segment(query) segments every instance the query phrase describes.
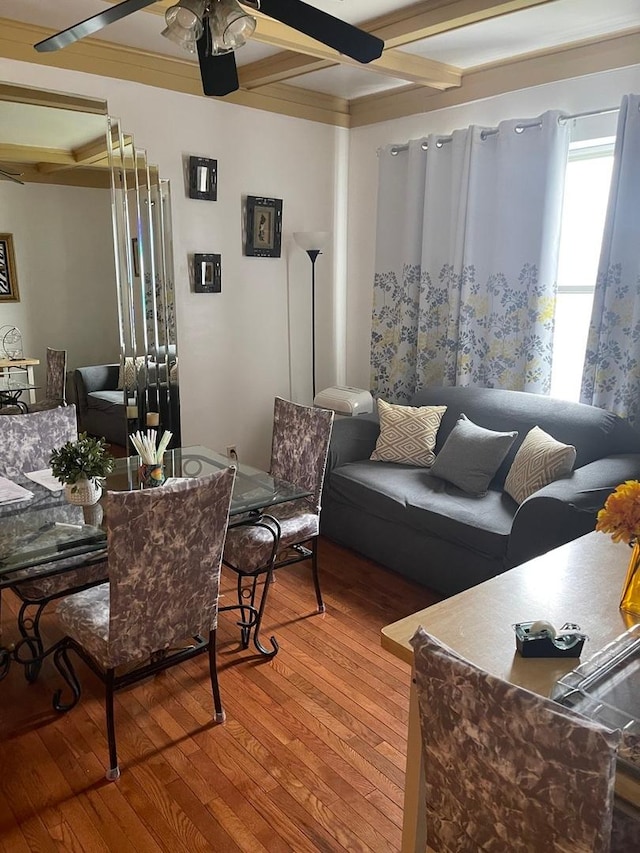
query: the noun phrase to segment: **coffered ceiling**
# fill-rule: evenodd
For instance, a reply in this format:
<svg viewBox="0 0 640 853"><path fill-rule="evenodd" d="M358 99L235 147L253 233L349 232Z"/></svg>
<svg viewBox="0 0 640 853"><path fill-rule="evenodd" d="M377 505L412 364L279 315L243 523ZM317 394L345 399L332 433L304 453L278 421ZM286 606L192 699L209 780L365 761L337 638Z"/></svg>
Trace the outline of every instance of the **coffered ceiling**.
<svg viewBox="0 0 640 853"><path fill-rule="evenodd" d="M289 28L258 13L258 24L251 41L236 53L241 89L225 99L232 102L347 127L351 127L461 103L543 83L640 63L640 0L479 0L429 0L401 5L393 0L312 0L311 5L378 35L386 42L381 58L364 66ZM163 27L162 14L176 0L161 0L90 37L55 53L41 54L32 49L34 43L112 5L101 0L2 0L0 11L0 56L136 81L177 91L202 94L197 61L159 34Z"/></svg>

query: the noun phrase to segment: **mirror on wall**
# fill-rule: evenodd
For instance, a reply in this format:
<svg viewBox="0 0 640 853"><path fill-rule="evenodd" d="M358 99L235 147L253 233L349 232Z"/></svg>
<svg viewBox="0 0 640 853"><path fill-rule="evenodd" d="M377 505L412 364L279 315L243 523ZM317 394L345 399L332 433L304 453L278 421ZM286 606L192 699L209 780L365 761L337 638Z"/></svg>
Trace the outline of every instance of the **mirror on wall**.
<svg viewBox="0 0 640 853"><path fill-rule="evenodd" d="M150 424L174 432L174 445L180 441L179 389L169 186L116 119L109 117L106 102L0 83L0 232L12 234L21 301L0 305L0 321L17 326L22 331L24 355L41 361L36 369L37 396L44 396L46 347L67 350L70 394L78 405L80 428L126 447L128 431Z"/></svg>

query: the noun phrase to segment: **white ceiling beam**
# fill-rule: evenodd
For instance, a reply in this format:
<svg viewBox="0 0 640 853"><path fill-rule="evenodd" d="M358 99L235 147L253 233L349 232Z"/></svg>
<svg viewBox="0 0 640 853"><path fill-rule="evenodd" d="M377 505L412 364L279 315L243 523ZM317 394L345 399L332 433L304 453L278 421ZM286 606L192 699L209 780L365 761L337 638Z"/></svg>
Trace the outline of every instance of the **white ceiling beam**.
<svg viewBox="0 0 640 853"><path fill-rule="evenodd" d="M383 39L387 48L401 47L441 33L446 32L525 9L547 4L558 0L438 0L429 2L419 2L366 22L363 28Z"/></svg>
<svg viewBox="0 0 640 853"><path fill-rule="evenodd" d="M407 67L407 58L411 55L394 49L445 32L524 9L557 1L553 0L442 0L442 2L420 2L384 16L366 21L361 28L385 40L385 49L381 58L362 67L367 71L410 81L416 84L443 90L460 85L460 70L447 65L424 59L421 77L416 75L419 71L418 66ZM258 22L253 38L286 51L244 67L242 84L251 89L270 83L279 82L317 70L343 64L361 65L330 50L325 60L316 52L311 54L302 36L284 25L263 16L257 16ZM172 0L162 0L163 4L171 5ZM317 43L310 39L305 39L312 45Z"/></svg>
<svg viewBox="0 0 640 853"><path fill-rule="evenodd" d="M399 79L440 90L461 86L462 72L458 68L421 57L399 51L385 51L379 59L367 64L360 63L348 57L341 56L339 62L334 59L335 52L326 49L314 51L315 59L308 54L301 59L300 54L289 51L279 52L276 56L238 67L241 86L250 89L273 82L278 82L323 68L344 65L360 68L370 73Z"/></svg>
<svg viewBox="0 0 640 853"><path fill-rule="evenodd" d="M255 13L257 24L252 39L284 51L291 51L294 55L279 55L240 67L241 83L249 89L308 73L312 70L344 64L360 68L372 73L442 90L459 86L461 82L461 71L455 67L399 51L385 49L381 57L373 62L364 64L338 53L333 49L269 17ZM166 7L172 5L172 0L161 0L144 11L163 14ZM298 56L299 66L295 64L294 54ZM287 64L290 70L284 71Z"/></svg>

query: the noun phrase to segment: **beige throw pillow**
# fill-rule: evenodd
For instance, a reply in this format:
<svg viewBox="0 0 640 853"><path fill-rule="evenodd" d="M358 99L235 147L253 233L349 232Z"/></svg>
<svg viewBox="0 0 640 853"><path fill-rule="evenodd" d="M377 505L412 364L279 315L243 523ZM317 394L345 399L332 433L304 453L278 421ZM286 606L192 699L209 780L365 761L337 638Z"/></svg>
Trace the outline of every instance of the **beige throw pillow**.
<svg viewBox="0 0 640 853"><path fill-rule="evenodd" d="M504 489L519 505L532 494L544 486L568 474L572 471L576 456L576 450L574 446L561 443L537 426L530 430L516 454L506 479Z"/></svg>
<svg viewBox="0 0 640 853"><path fill-rule="evenodd" d="M371 455L371 460L411 464L423 467L430 467L435 459L434 450L437 433L443 415L447 406L434 406L414 407L391 404L379 399L377 403L380 423L380 432L375 449Z"/></svg>
<svg viewBox="0 0 640 853"><path fill-rule="evenodd" d="M121 361L118 380L118 390L126 389L130 391L135 390L137 382L137 373L140 367L144 365L145 360L144 356L134 357L126 357L123 364Z"/></svg>

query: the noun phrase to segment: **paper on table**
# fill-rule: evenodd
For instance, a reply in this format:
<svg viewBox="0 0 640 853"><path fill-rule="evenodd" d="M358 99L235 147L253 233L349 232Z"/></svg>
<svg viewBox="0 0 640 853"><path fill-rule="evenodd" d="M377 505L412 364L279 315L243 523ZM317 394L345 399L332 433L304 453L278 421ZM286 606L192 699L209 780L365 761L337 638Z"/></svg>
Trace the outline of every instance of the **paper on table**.
<svg viewBox="0 0 640 853"><path fill-rule="evenodd" d="M32 472L26 472L25 476L37 483L54 492L62 490L65 486L57 478L53 476L50 468Z"/></svg>
<svg viewBox="0 0 640 853"><path fill-rule="evenodd" d="M5 504L23 501L33 498L33 493L10 480L0 476L0 504Z"/></svg>

